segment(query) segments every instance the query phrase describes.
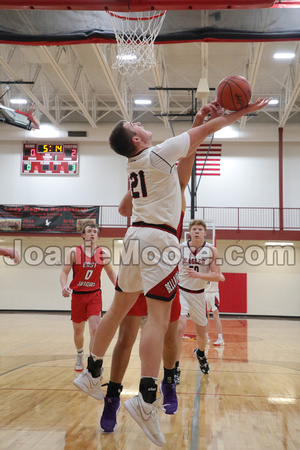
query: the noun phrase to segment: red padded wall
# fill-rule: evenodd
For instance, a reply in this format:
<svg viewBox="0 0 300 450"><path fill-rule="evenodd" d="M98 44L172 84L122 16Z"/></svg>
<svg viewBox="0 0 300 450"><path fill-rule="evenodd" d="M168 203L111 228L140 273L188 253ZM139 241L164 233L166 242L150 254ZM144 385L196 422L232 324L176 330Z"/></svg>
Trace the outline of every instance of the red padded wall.
<svg viewBox="0 0 300 450"><path fill-rule="evenodd" d="M224 273L225 278L225 282L219 282L220 300L220 312L233 313L247 313L247 273Z"/></svg>
<svg viewBox="0 0 300 450"><path fill-rule="evenodd" d="M131 11L164 10L199 10L222 9L247 9L270 8L275 2L275 0L218 0L213 2L210 0L188 0L184 2L181 0L160 0L156 2L145 0L34 0L30 2L27 0L2 0L1 5L1 9L16 9L20 10L25 9L52 10L106 10L122 12Z"/></svg>

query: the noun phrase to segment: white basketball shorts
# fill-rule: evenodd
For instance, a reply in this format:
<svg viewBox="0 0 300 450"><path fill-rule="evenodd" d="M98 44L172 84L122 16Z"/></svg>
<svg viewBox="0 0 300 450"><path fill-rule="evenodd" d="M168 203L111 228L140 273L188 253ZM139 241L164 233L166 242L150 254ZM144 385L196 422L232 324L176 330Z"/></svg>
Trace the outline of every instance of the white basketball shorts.
<svg viewBox="0 0 300 450"><path fill-rule="evenodd" d="M201 326L206 326L207 323L206 308L205 292L201 293L192 293L184 291L181 289L179 289L180 295L181 311L181 315L187 315L188 313L193 321Z"/></svg>
<svg viewBox="0 0 300 450"><path fill-rule="evenodd" d="M132 226L128 230L125 236L123 246L118 277L118 288L124 292L135 292L142 291L148 297L159 300L170 301L174 298L178 281L178 265L180 258L180 252L179 243L177 237L171 233L159 229L147 227L136 227Z"/></svg>

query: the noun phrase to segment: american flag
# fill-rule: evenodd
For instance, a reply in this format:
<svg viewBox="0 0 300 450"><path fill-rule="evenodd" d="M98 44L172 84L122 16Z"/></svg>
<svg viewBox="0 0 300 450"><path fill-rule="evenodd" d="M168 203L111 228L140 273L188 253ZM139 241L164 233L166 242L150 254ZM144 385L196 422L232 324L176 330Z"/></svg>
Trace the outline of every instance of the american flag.
<svg viewBox="0 0 300 450"><path fill-rule="evenodd" d="M220 176L220 164L221 158L222 144L213 144L211 145L207 159L206 158L207 154L210 145L209 143L205 144L201 144L196 153L196 175L201 175L203 167L204 162L205 165L202 175L216 176ZM205 164L205 158L206 162Z"/></svg>

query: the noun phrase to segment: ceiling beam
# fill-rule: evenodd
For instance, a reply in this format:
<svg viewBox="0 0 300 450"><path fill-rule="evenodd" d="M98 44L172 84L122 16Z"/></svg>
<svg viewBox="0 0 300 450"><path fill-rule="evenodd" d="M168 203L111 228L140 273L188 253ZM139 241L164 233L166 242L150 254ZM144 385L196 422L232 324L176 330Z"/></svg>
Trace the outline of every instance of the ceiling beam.
<svg viewBox="0 0 300 450"><path fill-rule="evenodd" d="M202 42L201 43L201 76L204 80L208 80L208 43ZM201 99L202 105L203 107L206 103L207 105L209 93L206 94L208 95L203 94L201 95ZM197 94L196 92L196 96L197 98Z"/></svg>
<svg viewBox="0 0 300 450"><path fill-rule="evenodd" d="M36 104L37 107L52 123L54 125L58 128L60 128L59 124L53 117L50 113L27 86L22 84L23 85L20 85L21 88L31 100L32 102ZM15 81L18 81L20 77L10 66L0 55L0 63Z"/></svg>
<svg viewBox="0 0 300 450"><path fill-rule="evenodd" d="M164 86L168 86L166 66L164 60L163 55L163 51L162 46L157 47L159 48L155 47L155 64L152 70L155 82L155 86L160 87ZM161 111L162 114L167 114L169 110L168 92L166 91L158 90L157 93ZM163 116L163 121L166 129L170 127L169 122L167 116Z"/></svg>
<svg viewBox="0 0 300 450"><path fill-rule="evenodd" d="M265 43L261 42L259 43L251 43L251 48L250 50L251 52L249 60L247 64L247 79L249 82L252 88L252 92L254 91L254 87L256 82L258 72L260 65L263 52L265 45ZM240 124L240 129L244 128L247 120L247 116L243 116L241 119Z"/></svg>
<svg viewBox="0 0 300 450"><path fill-rule="evenodd" d="M287 72L286 83L284 83L284 88L286 96L286 100L283 106L283 113L280 119L279 123L279 127L284 127L290 115L298 97L300 93L300 47L297 43L295 52L296 54L295 61L292 60L290 64Z"/></svg>
<svg viewBox="0 0 300 450"><path fill-rule="evenodd" d="M295 85L295 86L289 98L289 100L284 110L283 114L279 123L279 127L284 127L288 119L293 107L295 104L297 98L300 93L300 79L298 79L298 81Z"/></svg>
<svg viewBox="0 0 300 450"><path fill-rule="evenodd" d="M77 105L79 106L80 110L84 116L88 121L93 128L97 128L96 124L92 118L84 104L82 102L69 82L67 77L63 72L47 47L42 46L38 48L44 55L50 63L52 67L56 73L62 81L72 96Z"/></svg>
<svg viewBox="0 0 300 450"><path fill-rule="evenodd" d="M101 44L91 44L91 48L93 49L96 56L97 60L103 71L109 85L114 95L123 117L125 121L130 121L130 116L125 104L122 98L119 90L110 68L100 45Z"/></svg>

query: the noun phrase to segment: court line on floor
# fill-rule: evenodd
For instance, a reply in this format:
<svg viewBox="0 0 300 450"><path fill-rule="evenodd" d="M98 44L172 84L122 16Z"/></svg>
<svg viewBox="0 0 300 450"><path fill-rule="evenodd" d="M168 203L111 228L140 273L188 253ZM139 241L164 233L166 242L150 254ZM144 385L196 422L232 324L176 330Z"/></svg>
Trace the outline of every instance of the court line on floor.
<svg viewBox="0 0 300 450"><path fill-rule="evenodd" d="M194 408L196 408L196 414L193 414L192 425L192 435L193 433L193 427L194 425L195 435L198 439L199 431L200 407L200 401L201 397L232 397L255 398L270 398L270 395L241 394L203 393L202 394L198 392L199 393L178 393L178 395L187 395L189 396L194 394L196 398L195 397L194 404ZM73 388L37 388L18 388L4 387L0 387L0 391L47 391L68 391L78 393L81 391ZM280 395L280 397L292 400L300 400L300 396L292 396ZM190 450L198 450L198 447L192 447L191 445ZM198 440L193 437L193 442ZM198 418L194 417L198 414Z"/></svg>
<svg viewBox="0 0 300 450"><path fill-rule="evenodd" d="M61 359L50 359L52 358L44 360L38 361L34 361L24 364L18 366L6 371L2 373L0 373L0 376L3 376L12 372L16 371L25 367L31 366L37 364L56 361L60 361ZM71 356L68 358L71 359ZM63 359L64 361L65 359L65 358Z"/></svg>
<svg viewBox="0 0 300 450"><path fill-rule="evenodd" d="M249 394L238 394L222 393L216 392L218 393L189 393L183 392L185 393L176 393L179 395L185 395L189 396L195 394L193 395L205 398L203 397L234 397L253 398L268 398L271 396L269 395ZM300 397L295 397L283 395L279 395L282 397L293 399L300 399ZM200 399L199 402L197 403L200 403Z"/></svg>
<svg viewBox="0 0 300 450"><path fill-rule="evenodd" d="M196 388L194 398L193 414L192 418L191 439L190 446L190 450L198 450L199 431L200 411L200 403L201 397L200 393L201 389L201 381L202 375L200 370L198 366L197 371Z"/></svg>
<svg viewBox="0 0 300 450"><path fill-rule="evenodd" d="M6 353L11 353L18 350L31 347L38 345L38 343L34 343L34 344L27 345L11 349L12 350L8 350L4 352L2 352L1 351L0 356L3 355L8 354Z"/></svg>

